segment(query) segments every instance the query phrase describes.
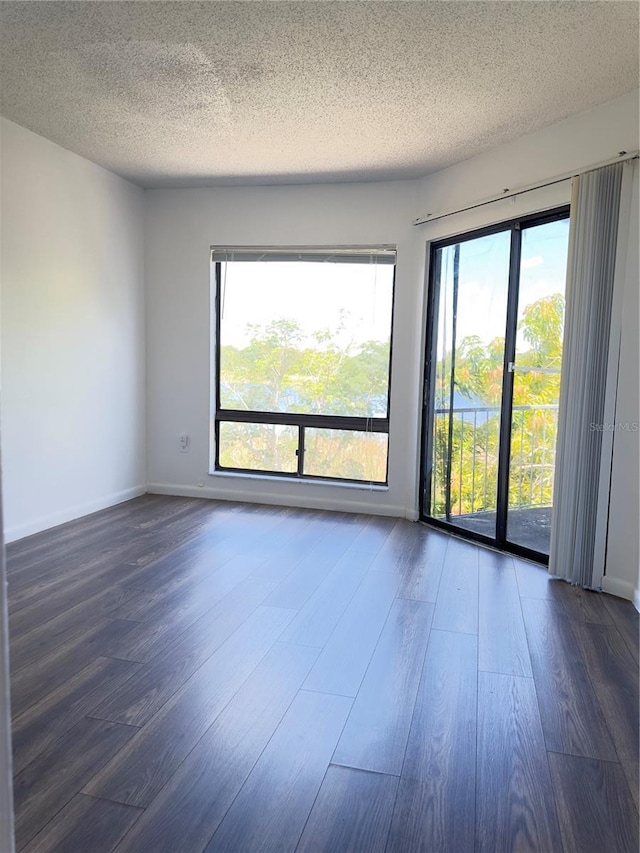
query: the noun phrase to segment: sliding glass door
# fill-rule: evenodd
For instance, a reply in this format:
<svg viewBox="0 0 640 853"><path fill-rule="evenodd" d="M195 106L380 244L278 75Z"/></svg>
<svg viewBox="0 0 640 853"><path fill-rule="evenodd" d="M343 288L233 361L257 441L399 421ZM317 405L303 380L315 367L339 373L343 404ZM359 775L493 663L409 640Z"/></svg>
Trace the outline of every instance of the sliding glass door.
<svg viewBox="0 0 640 853"><path fill-rule="evenodd" d="M562 341L563 308L568 236L568 209L564 209L539 217L530 217L433 244L431 250L422 467L422 517L477 539L538 558L548 555Z"/></svg>

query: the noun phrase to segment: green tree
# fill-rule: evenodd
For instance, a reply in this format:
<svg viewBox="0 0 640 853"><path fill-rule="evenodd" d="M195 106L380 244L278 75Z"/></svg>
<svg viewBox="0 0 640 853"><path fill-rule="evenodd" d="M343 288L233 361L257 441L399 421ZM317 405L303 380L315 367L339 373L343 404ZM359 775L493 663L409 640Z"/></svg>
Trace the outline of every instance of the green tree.
<svg viewBox="0 0 640 853"><path fill-rule="evenodd" d="M486 344L474 335L461 340L456 348L455 399L467 398L469 407L489 407L487 415L449 413L451 351L436 366L437 385L436 393L440 409L447 409L435 417L431 513L436 516L445 514L447 477L450 481L452 514L462 514L495 510L498 463L500 406L502 393L504 338L497 338ZM520 368L543 368L543 372L518 370L514 376L514 384L509 495L510 506L551 505L553 484L553 459L555 450L562 347L564 299L560 293L536 301L525 308L518 325L517 339L526 343L527 348L519 347L517 363ZM449 426L452 430L451 451L449 455Z"/></svg>
<svg viewBox="0 0 640 853"><path fill-rule="evenodd" d="M343 313L336 329L317 330L306 339L298 323L284 317L263 327L254 325L248 326L249 342L244 348L222 345L220 354L221 400L223 408L237 408L249 411L288 412L364 416L386 416L389 364L389 345L383 342L368 341L361 344L343 343L348 317ZM307 436L309 466L328 469L337 468L341 475L357 479L384 479L386 468L386 437L361 436L348 431L309 430ZM297 430L285 430L268 425L225 424L221 435L220 462L229 467L266 468L273 470L294 470Z"/></svg>

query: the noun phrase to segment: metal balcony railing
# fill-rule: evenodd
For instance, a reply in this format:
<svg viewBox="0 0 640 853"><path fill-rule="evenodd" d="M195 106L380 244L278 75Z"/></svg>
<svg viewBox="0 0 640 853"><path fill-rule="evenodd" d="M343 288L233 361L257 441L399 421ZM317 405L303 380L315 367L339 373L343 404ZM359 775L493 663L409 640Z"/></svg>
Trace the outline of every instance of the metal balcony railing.
<svg viewBox="0 0 640 853"><path fill-rule="evenodd" d="M492 512L496 510L496 501L500 415L500 406L437 408L434 412L432 515L463 515L485 511ZM513 406L509 482L509 508L514 509L551 506L552 500L558 409L558 403L527 406ZM446 477L450 478L449 500L451 506L446 507ZM453 418L451 447L449 445L449 415Z"/></svg>

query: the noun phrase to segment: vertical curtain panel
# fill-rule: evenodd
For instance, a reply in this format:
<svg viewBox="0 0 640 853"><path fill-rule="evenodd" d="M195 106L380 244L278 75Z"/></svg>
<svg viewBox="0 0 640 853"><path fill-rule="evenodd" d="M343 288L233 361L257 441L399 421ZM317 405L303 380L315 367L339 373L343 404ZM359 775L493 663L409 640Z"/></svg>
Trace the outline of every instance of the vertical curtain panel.
<svg viewBox="0 0 640 853"><path fill-rule="evenodd" d="M574 177L572 184L571 216L567 278L565 323L554 490L554 500L549 563L549 572L584 587L593 587L603 432L612 425L604 424L608 365L623 167L622 162Z"/></svg>

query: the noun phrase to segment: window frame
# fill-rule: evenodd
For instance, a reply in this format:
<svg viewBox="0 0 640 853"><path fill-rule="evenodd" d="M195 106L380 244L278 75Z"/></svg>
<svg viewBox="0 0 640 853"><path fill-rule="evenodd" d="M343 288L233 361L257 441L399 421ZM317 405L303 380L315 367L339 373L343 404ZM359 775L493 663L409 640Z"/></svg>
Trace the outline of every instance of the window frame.
<svg viewBox="0 0 640 853"><path fill-rule="evenodd" d="M222 264L230 261L216 260L215 253L222 250L218 247L211 247L210 263L213 270L210 280L212 295L212 324L214 341L212 367L215 372L215 379L213 383L212 427L213 453L211 454L213 467L210 473L233 473L261 477L275 477L285 480L327 482L333 484L352 484L383 487L388 487L389 459L388 439L390 419L397 262L397 247L384 245L349 247L355 252L394 251L396 255L393 266L389 346L386 417L375 417L276 412L221 408L221 304ZM387 447L384 481L304 474L305 428L329 429L387 435ZM298 428L297 470L292 472L225 466L220 464L220 426L222 422L292 426ZM318 252L347 254L349 250L342 247L317 247ZM253 247L247 247L242 250L248 254L260 255L260 250ZM296 249L273 247L273 251L296 253Z"/></svg>

